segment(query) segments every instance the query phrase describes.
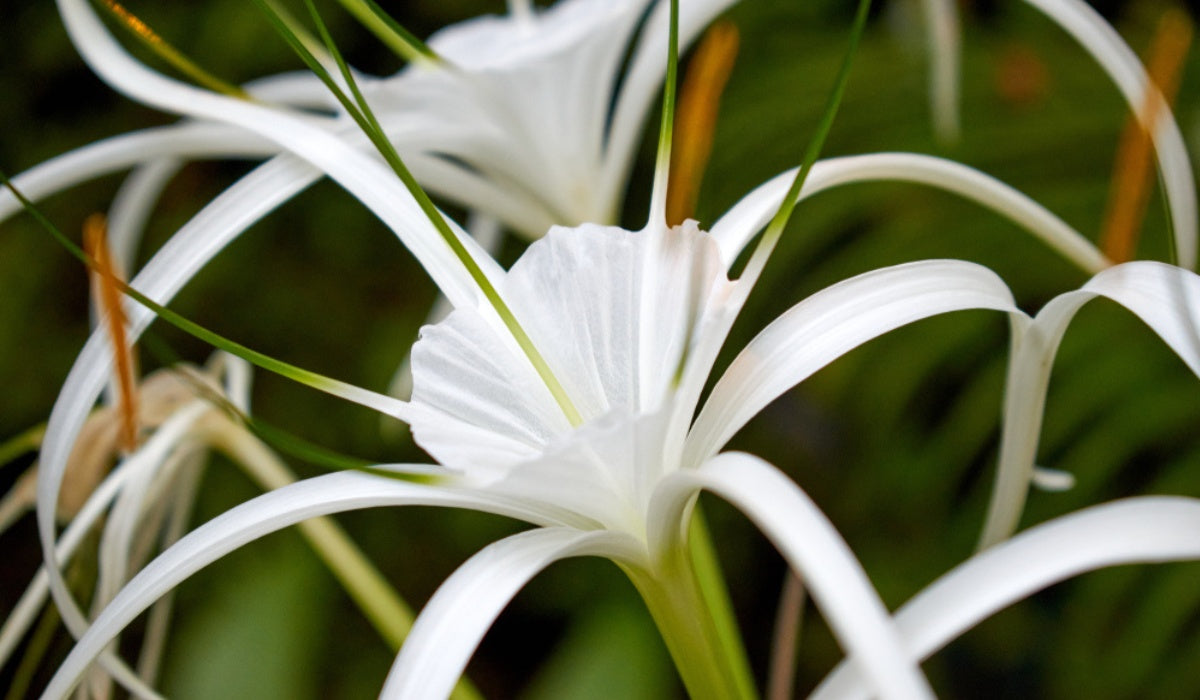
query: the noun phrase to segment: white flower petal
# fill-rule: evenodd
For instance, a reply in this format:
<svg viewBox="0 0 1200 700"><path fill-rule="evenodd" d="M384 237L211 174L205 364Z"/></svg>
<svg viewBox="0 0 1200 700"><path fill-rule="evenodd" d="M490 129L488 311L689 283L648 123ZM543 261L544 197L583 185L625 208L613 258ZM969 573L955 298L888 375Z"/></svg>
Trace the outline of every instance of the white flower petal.
<svg viewBox="0 0 1200 700"><path fill-rule="evenodd" d="M575 229L556 228L531 246L498 285L501 292L586 422L617 410L630 414L655 412L666 399L681 363L707 319L721 304L730 285L724 277L713 241L691 223L681 229L632 232L589 224ZM426 327L414 349L413 431L417 441L444 465L469 472L485 461L502 467L532 456L572 426L509 333L496 329L474 309L460 309L436 326Z"/></svg>
<svg viewBox="0 0 1200 700"><path fill-rule="evenodd" d="M146 162L138 167L127 177L111 203L107 218L107 243L117 270L127 277L132 271L146 223L164 189L183 165L183 161L176 158L163 158Z"/></svg>
<svg viewBox="0 0 1200 700"><path fill-rule="evenodd" d="M895 620L909 654L916 661L924 659L976 624L1009 605L1055 583L1088 571L1123 564L1163 562L1200 559L1200 500L1173 497L1141 497L1096 506L1035 527L968 560L927 587L898 611ZM868 688L863 687L858 669L844 663L815 691L814 699L868 697Z"/></svg>
<svg viewBox="0 0 1200 700"><path fill-rule="evenodd" d="M882 180L909 181L943 189L990 208L1028 230L1052 249L1087 271L1097 272L1111 264L1092 243L1055 215L1020 192L982 172L956 162L931 156L906 153L878 153L827 159L815 164L800 193L798 201L830 188L850 183ZM712 228L712 236L717 239L726 266L732 265L742 249L766 224L773 215L790 186L795 173L795 168L761 185L737 203Z"/></svg>
<svg viewBox="0 0 1200 700"><path fill-rule="evenodd" d="M647 0L574 0L558 3L527 18L504 16L480 17L445 28L430 38L429 45L456 68L449 71L406 71L396 79L407 84L389 91L402 102L388 111L436 112L443 120L462 123L464 133L493 133L487 144L471 137L468 143L439 142L438 151L460 158L492 179L507 182L536 196L557 223L576 224L588 221L611 221L616 202L599 200L596 179L604 149L605 124L623 54Z"/></svg>
<svg viewBox="0 0 1200 700"><path fill-rule="evenodd" d="M309 518L351 510L390 505L427 505L466 508L540 522L541 516L486 494L449 486L430 486L356 472L339 472L313 478L274 490L231 509L190 533L144 568L98 616L57 671L44 693L47 698L66 697L87 667L111 639L163 594L201 568L231 551L262 536Z"/></svg>
<svg viewBox="0 0 1200 700"><path fill-rule="evenodd" d="M1146 104L1152 99L1161 99L1157 89L1153 87L1139 59L1111 25L1097 12L1083 0L1025 0L1031 5L1048 16L1070 34L1091 54L1110 76L1137 117L1144 121ZM1195 180L1184 140L1169 107L1161 103L1155 124L1144 124L1152 136L1173 225L1177 257L1182 266L1193 270L1196 266L1197 246L1197 208Z"/></svg>
<svg viewBox="0 0 1200 700"><path fill-rule="evenodd" d="M788 310L760 332L735 359L714 388L694 424L685 450L684 465L697 465L716 453L742 426L777 397L819 369L864 342L912 322L938 314L969 309L992 309L1019 314L1008 288L993 272L972 263L946 260L916 262L868 272L818 292Z"/></svg>
<svg viewBox="0 0 1200 700"><path fill-rule="evenodd" d="M676 472L663 481L651 507L650 540L652 553L671 547L681 546L683 515L699 489L706 489L728 501L750 518L776 546L806 586L842 646L868 678L874 693L881 698L914 698L933 697L927 683L902 644L898 632L857 560L827 518L797 485L771 465L749 454L729 453L719 455L697 469Z"/></svg>
<svg viewBox="0 0 1200 700"><path fill-rule="evenodd" d="M201 122L190 122L174 126L159 127L133 132L96 142L46 161L13 178L13 183L26 197L35 202L56 192L109 173L123 170L148 160L163 157L194 158L260 156L270 155L279 150L264 139L231 126ZM0 189L0 221L24 209L19 201L6 189Z"/></svg>
<svg viewBox="0 0 1200 700"><path fill-rule="evenodd" d="M1016 338L1006 386L1004 421L995 485L979 547L991 546L1009 536L1017 527L1033 472L1050 374L1056 352L1069 323L1084 304L1098 296L1103 296L1123 305L1149 325L1196 374L1200 377L1200 276L1181 268L1153 261L1137 261L1112 267L1093 277L1082 289L1060 295L1046 305L1026 330Z"/></svg>
<svg viewBox="0 0 1200 700"><path fill-rule="evenodd" d="M476 647L499 614L517 592L538 573L557 560L577 556L603 556L628 565L644 563L644 550L631 538L604 531L585 532L567 528L541 528L515 535L490 545L476 554L443 583L421 612L393 665L381 694L382 698L435 698L448 696Z"/></svg>

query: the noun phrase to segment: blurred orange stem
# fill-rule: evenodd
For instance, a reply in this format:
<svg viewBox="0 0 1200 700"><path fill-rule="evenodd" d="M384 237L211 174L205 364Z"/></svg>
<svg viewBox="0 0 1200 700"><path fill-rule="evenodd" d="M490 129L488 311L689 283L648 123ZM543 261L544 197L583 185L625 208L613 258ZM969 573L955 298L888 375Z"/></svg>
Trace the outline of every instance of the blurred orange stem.
<svg viewBox="0 0 1200 700"><path fill-rule="evenodd" d="M1103 252L1116 264L1133 259L1142 222L1148 205L1152 175L1152 140L1150 131L1164 110L1172 104L1178 91L1182 70L1193 37L1193 26L1186 12L1175 7L1166 11L1161 18L1151 46L1147 64L1152 89L1148 90L1139 114L1132 115L1127 122L1118 146L1110 188L1109 202L1100 239Z"/></svg>
<svg viewBox="0 0 1200 700"><path fill-rule="evenodd" d="M137 445L137 414L133 349L127 341L126 330L127 320L121 300L118 272L115 268L106 239L106 221L104 215L96 213L90 216L83 222L85 249L95 262L94 288L100 311L109 334L114 353L114 362L118 385L123 447L127 451L133 451Z"/></svg>
<svg viewBox="0 0 1200 700"><path fill-rule="evenodd" d="M707 32L695 51L683 83L676 112L676 139L671 161L667 200L667 220L670 225L676 225L693 216L700 186L711 149L720 99L733 67L739 45L739 33L732 23L725 21L714 24Z"/></svg>

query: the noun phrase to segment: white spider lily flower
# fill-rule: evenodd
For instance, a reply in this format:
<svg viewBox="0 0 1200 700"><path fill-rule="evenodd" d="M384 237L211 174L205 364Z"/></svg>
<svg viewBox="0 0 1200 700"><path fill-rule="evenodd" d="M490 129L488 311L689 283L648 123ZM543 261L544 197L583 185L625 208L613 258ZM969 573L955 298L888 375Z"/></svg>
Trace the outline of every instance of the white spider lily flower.
<svg viewBox="0 0 1200 700"><path fill-rule="evenodd" d="M915 667L894 663L896 650L884 610L850 552L799 488L764 462L691 449L689 443L728 431L743 413L725 410L728 402L768 401L844 352L899 325L935 314L970 308L1013 310L1011 296L997 277L980 266L954 261L915 263L865 274L810 297L770 327L731 366L733 374L756 368L761 379L748 394L717 392L708 402L721 417L703 434L688 430L694 406L741 297L727 278L716 240L690 224L678 228L650 227L639 233L595 226L556 230L534 244L498 285L579 409L583 424L573 428L507 335L481 311L462 307L441 324L426 329L414 352L414 398L404 412L419 442L447 467L432 486L360 474L333 474L262 497L197 530L172 554L149 566L103 614L61 671L60 683L69 684L76 668L146 601L233 546L314 514L370 505L428 503L500 512L544 527L486 548L445 584L414 629L384 691L402 696L437 695L449 689L498 610L527 579L557 558L583 552L611 557L626 568L658 618L676 658L700 675L716 671L705 657L701 613L675 599L690 600L684 529L696 491L706 488L731 501L759 523L807 582L848 651L875 677L877 691L888 697L924 696L924 683ZM486 601L462 599L475 594L482 580L488 589ZM68 686L53 685L51 696Z"/></svg>
<svg viewBox="0 0 1200 700"><path fill-rule="evenodd" d="M655 0L565 0L545 9L522 11L518 2L509 15L480 17L441 29L427 43L443 60L418 62L387 78L360 77L360 83L386 130L426 188L452 201L494 217L528 238L540 237L552 224L614 223L646 113L655 98L664 73L668 3ZM111 217L112 238L138 240L140 224L183 161L200 158L269 159L264 166L277 173L272 179L248 177L231 187L230 198L240 202L245 227L317 180L323 171L284 156L290 149L267 132L196 103L117 84L118 89L149 106L198 119L112 137L56 158L14 178L15 183L34 200L107 173L138 167L124 189L122 214ZM247 85L247 93L276 110L371 153L372 148L327 90L311 73L292 73L256 80ZM681 42L685 44L735 0L688 0L681 7ZM20 204L7 192L0 192L0 220L20 210ZM312 110L339 113L334 119L320 116Z"/></svg>
<svg viewBox="0 0 1200 700"><path fill-rule="evenodd" d="M476 255L483 270L507 293L526 299L513 313L532 329L555 314L547 297L529 289L539 275L600 286L573 294L592 317L564 319L533 333L556 367L592 422L568 431L544 402L541 386L518 385L538 421L523 423L535 442L522 446L477 424L475 438L503 442L522 463L485 461L457 475L459 481L434 486L394 483L361 474L334 474L310 486L285 489L198 531L179 560L170 554L141 575L150 588L130 585L80 647L73 664L88 658L96 641L122 627L125 615L215 557L263 533L321 513L371 505L427 503L488 510L567 530L553 530L570 542L558 553L578 552L575 537L605 548L632 571L647 572L681 556L680 513L697 488L713 488L753 512L813 587L847 648L877 675L879 688L906 688L919 695L922 682L911 667L896 663L884 613L853 559L800 491L773 471L759 481L771 484L759 508L727 467L708 467L710 458L743 422L785 389L859 343L908 321L960 308L1012 308L1007 290L988 272L965 263L929 263L889 270L846 283L808 301L755 347L775 364L790 356L779 376L705 408L716 429L688 432L691 415L720 343L751 281L743 280L736 304L712 292L729 284L722 274L782 199L783 191L768 184L715 225L712 239L696 231L648 230L640 234L588 227L573 237L562 232L527 252L530 261L505 274L488 257ZM215 96L165 80L127 59L102 30L82 31L87 55L113 80L237 119L271 134L331 173L398 230L460 311L460 319L433 334L432 343L462 323L483 324L473 342L504 351L486 358L519 371L499 383L528 380L526 365L511 360L512 342L403 190L377 163L315 128L257 106ZM815 168L802 197L836 184L878 178L910 179L949 188L1005 212L1067 250L1079 236L1038 205L975 171L931 157L891 154L826 161ZM237 232L239 205L221 197L174 237L132 282L154 298L167 299ZM61 452L103 385L107 342L100 336L91 340L68 380L51 419L40 499L52 498L61 479ZM440 658L456 664L431 680L423 665L434 660L409 650L400 668L417 665L428 683L451 683L497 610L450 605L448 615L479 611L470 621L434 619L417 630L470 623L476 634L457 634L456 653ZM588 342L621 312L624 325L655 332L662 355L630 345L634 337L610 335L604 340L623 350L609 353L607 376L585 365L593 349L570 344ZM449 402L380 404L356 395L377 408L412 419L431 450L455 457L437 444L438 414ZM625 276L614 280L562 271L521 272L588 259L611 245L598 259L638 254L644 261L636 271L609 266L605 273ZM643 595L664 607L669 619L695 619L695 612L674 608L655 575L641 575ZM491 580L509 580L515 589L549 560L537 559L507 574L499 564ZM605 311L596 301L616 304L613 294L629 285L634 274L642 295ZM601 504L582 503L587 493L565 487L570 480L605 487ZM556 449L580 467L556 470L551 480L539 480ZM152 316L144 309L132 309L130 333L137 335ZM669 261L682 262L689 284L672 287ZM682 659L705 653L676 640L672 648ZM706 639L693 620L675 637ZM598 436L609 464L588 455ZM52 523L40 517L42 538L51 543ZM686 665L700 673L717 667L706 660ZM287 174L264 167L253 175L267 179ZM758 363L753 352L735 366L741 371ZM769 351L799 342L806 353ZM52 564L51 591L65 596ZM65 666L59 681L70 685L74 666ZM703 441L721 431L729 434L714 445ZM74 17L87 29L86 7ZM656 294L672 301L658 312ZM618 355L640 364L612 365ZM574 334L558 338L576 323L584 323ZM658 313L673 323L659 328ZM485 413L497 404L480 401Z"/></svg>
<svg viewBox="0 0 1200 700"><path fill-rule="evenodd" d="M433 478L429 484L357 473L331 474L276 491L230 511L194 532L146 568L106 607L52 681L49 697L67 693L87 665L134 616L190 573L252 538L316 515L372 506L426 504L469 508L516 517L540 527L487 547L450 578L427 607L389 677L384 694L406 697L445 694L501 607L528 579L558 558L584 554L607 556L622 565L649 604L690 687L720 696L744 693L725 671L689 562L684 529L695 495L705 488L730 501L758 524L805 579L835 633L879 696L922 697L929 691L856 560L805 493L773 467L746 455L717 455L729 437L770 400L848 350L905 323L958 309L989 308L1012 313L1018 332L1028 327L1000 279L974 264L951 261L915 263L868 273L811 296L766 328L734 362L692 421L717 352L754 279L727 280L726 270L772 210L769 195L754 194L715 226L711 237L689 224L672 230L655 223L638 233L591 225L552 231L507 272L476 251L471 254L506 299L577 410L573 418L528 365L528 359L403 190L375 162L328 133L265 108L211 95L167 81L129 60L109 39L83 2L60 0L69 26L89 59L115 84L169 103L191 100L191 108L274 139L341 182L395 228L458 308L445 322L427 330L414 362L415 400L382 402L360 393L353 397L412 422L419 440L446 466L404 465L394 470ZM51 505L61 482L63 456L102 385L106 343L93 337L65 385L48 428L45 483L39 485L39 502ZM180 253L211 232L218 242L235 227L219 210L188 236L181 236L139 275L152 297L170 296L201 262ZM1054 240L1075 235L1042 209L982 176L957 186L986 204L1019 212L1012 217ZM829 182L852 180L880 162L865 157L822 164ZM892 154L912 180L955 169L943 161ZM56 597L61 595L48 508L39 508L39 523ZM131 314L134 334L146 324L149 314ZM203 254L220 246L208 239Z"/></svg>
<svg viewBox="0 0 1200 700"><path fill-rule="evenodd" d="M993 274L974 264L952 261L919 262L871 272L816 293L772 323L736 357L692 423L693 408L727 327L723 317L736 311L740 281L727 281L716 240L690 225L671 229L650 227L638 233L603 227L560 228L535 244L499 283L577 405L585 422L573 428L507 336L476 309L461 309L426 331L414 352L415 396L404 412L418 440L447 467L430 485L354 473L330 474L254 499L202 527L150 566L105 610L64 665L49 696L64 690L107 640L160 595L201 566L255 537L314 515L361 507L422 504L464 507L517 517L542 527L488 546L447 581L423 613L389 675L385 696L410 697L447 693L495 615L527 580L558 558L587 554L613 558L629 573L657 617L680 664L704 662L704 652L670 636L703 634L703 629L670 621L670 600L689 591L679 580L688 510L699 489L707 489L733 503L759 525L800 573L835 631L877 695L923 694L915 668L896 663L890 622L853 557L800 488L767 463L745 455L715 455L725 441L759 409L815 370L862 342L913 320L958 309L989 308L1009 312L1021 338L1039 326L1014 308L1007 289ZM1075 307L1098 292L1123 303L1147 320L1184 358L1200 367L1200 349L1179 335L1195 318L1157 303L1155 282L1200 292L1200 278L1179 268L1153 263L1129 263L1100 273L1085 289L1047 308Z"/></svg>

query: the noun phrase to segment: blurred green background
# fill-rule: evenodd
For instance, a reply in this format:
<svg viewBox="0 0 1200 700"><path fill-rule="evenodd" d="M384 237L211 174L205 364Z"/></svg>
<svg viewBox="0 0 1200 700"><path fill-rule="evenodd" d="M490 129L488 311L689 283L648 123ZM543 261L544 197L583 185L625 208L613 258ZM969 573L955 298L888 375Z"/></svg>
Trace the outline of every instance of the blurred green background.
<svg viewBox="0 0 1200 700"><path fill-rule="evenodd" d="M791 474L838 526L893 609L971 552L982 518L995 460L1008 326L998 314L977 312L920 322L858 349L772 404L731 445L761 455ZM934 139L926 98L927 72L916 1L878 1L825 155L904 150L944 155L982 169L1031 195L1088 236L1099 232L1125 106L1101 70L1068 36L1021 2L974 2L964 5L963 138L950 146ZM240 238L188 286L172 307L252 348L363 386L382 390L433 299L433 286L391 234L339 188L322 182ZM1051 589L985 622L924 665L937 690L946 697L1101 698L1200 696L1200 566L1128 567L1086 576ZM377 694L392 656L298 536L285 531L228 556L181 587L162 688L172 697L357 698ZM1118 496L1152 493L1200 495L1200 385L1184 365L1141 323L1114 305L1098 302L1084 309L1068 334L1055 366L1039 463L1076 474L1077 487L1064 494L1032 493L1023 526ZM874 184L843 188L803 203L736 328L716 373L768 321L811 292L864 270L931 256L977 260L1002 274L1027 312L1087 278L1007 222L953 196L911 185ZM468 671L488 697L659 698L683 694L647 615L624 576L607 561L577 560L555 565L521 593L489 634ZM744 0L726 14L741 32L741 50L723 104L697 217L706 226L757 184L800 161L841 57L853 3ZM119 97L93 77L69 45L51 2L8 0L0 34L0 166L11 174L104 136L172 120ZM87 331L87 285L83 270L24 216L0 226L0 437L43 421ZM419 606L454 568L485 544L520 527L498 518L429 509L379 509L338 518L409 601ZM237 82L299 66L248 2L225 0L183 4L129 0L128 7L213 73ZM322 445L372 459L426 461L418 448L381 439L378 416L266 374L257 374L253 401L256 414ZM705 503L756 673L763 682L783 564L744 518L716 501ZM151 223L141 261L205 202L250 169L248 164L204 162L188 166L171 185ZM30 518L0 537L0 611L17 598L39 561ZM383 4L419 36L476 13L502 11L501 1L423 0ZM386 75L399 63L331 2L323 4L336 37L359 69ZM53 197L44 206L62 229L76 232L87 213L104 210L121 179L114 176ZM840 658L835 642L810 606L801 642L798 693L808 691ZM255 495L255 488L233 467L215 459L204 479L197 523ZM1143 54L1166 3L1140 0L1102 6L1133 48ZM1194 51L1186 66L1176 115L1190 143L1200 138L1200 69ZM625 224L640 226L649 188L652 143L647 142L630 188ZM1167 234L1157 194L1147 218L1138 257L1166 259ZM158 329L180 355L200 363L210 349L165 327ZM56 659L70 648L64 636L51 650ZM0 475L8 485L20 470L11 464Z"/></svg>

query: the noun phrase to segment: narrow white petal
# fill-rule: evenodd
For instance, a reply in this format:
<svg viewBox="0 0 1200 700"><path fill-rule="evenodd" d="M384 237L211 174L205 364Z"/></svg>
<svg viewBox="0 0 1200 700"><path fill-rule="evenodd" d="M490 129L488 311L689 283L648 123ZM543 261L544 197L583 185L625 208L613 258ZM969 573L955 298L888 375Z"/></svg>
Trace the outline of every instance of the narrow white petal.
<svg viewBox="0 0 1200 700"><path fill-rule="evenodd" d="M1154 99L1161 99L1136 55L1107 21L1083 0L1025 0L1045 14L1070 34L1091 54L1110 76L1126 100L1134 114L1144 120L1149 95ZM1158 111L1155 124L1143 124L1152 136L1168 202L1175 238L1177 257L1182 266L1193 270L1196 266L1197 246L1197 206L1195 181L1186 145L1170 109L1164 104Z"/></svg>
<svg viewBox="0 0 1200 700"><path fill-rule="evenodd" d="M184 163L175 157L148 161L134 170L122 184L110 207L107 219L107 242L118 270L128 277L132 272L146 223L164 189Z"/></svg>
<svg viewBox="0 0 1200 700"><path fill-rule="evenodd" d="M148 160L164 157L195 158L260 157L274 154L279 149L263 138L249 134L238 128L219 124L195 122L172 126L151 128L105 139L51 159L13 178L14 185L26 196L35 202L56 192L109 173L124 170ZM0 222L23 209L19 201L5 188L0 191Z"/></svg>
<svg viewBox="0 0 1200 700"><path fill-rule="evenodd" d="M1004 422L995 486L979 546L986 547L1003 540L1017 528L1034 468L1051 368L1060 342L1076 312L1091 299L1101 295L1121 304L1137 315L1159 335L1195 374L1200 375L1200 276L1185 269L1153 261L1135 261L1110 268L1093 277L1082 289L1061 295L1046 305L1025 332L1015 339L1006 388Z"/></svg>
<svg viewBox="0 0 1200 700"><path fill-rule="evenodd" d="M858 561L826 517L798 486L770 464L750 455L726 452L697 469L677 472L664 480L652 503L650 530L651 552L681 545L683 515L700 489L706 489L733 504L756 524L781 552L795 573L800 576L838 640L859 669L865 673L877 698L932 698L928 684L905 648L886 610Z"/></svg>
<svg viewBox="0 0 1200 700"><path fill-rule="evenodd" d="M1200 276L1185 269L1154 261L1136 261L1114 267L1095 276L1082 288L1084 292L1109 298L1130 310L1155 331L1187 365L1196 374L1200 377Z"/></svg>
<svg viewBox="0 0 1200 700"><path fill-rule="evenodd" d="M490 545L475 555L445 581L421 612L393 665L381 694L382 698L436 698L448 696L480 641L505 606L528 581L556 560L578 556L603 556L625 564L644 565L644 550L631 538L602 531L582 531L566 528L540 528L510 537Z"/></svg>
<svg viewBox="0 0 1200 700"><path fill-rule="evenodd" d="M948 260L915 262L868 272L818 292L793 307L761 331L733 361L708 398L688 438L684 465L697 465L716 453L742 426L777 397L830 362L863 343L909 323L938 314L969 309L990 309L1019 314L1008 288L993 272L972 263Z"/></svg>
<svg viewBox="0 0 1200 700"><path fill-rule="evenodd" d="M1051 248L1086 271L1097 272L1111 264L1092 243L1051 212L1018 191L984 173L956 162L931 156L906 153L879 153L826 159L815 164L799 196L798 201L837 186L858 182L888 180L913 182L946 190L990 208L1025 228ZM721 248L722 258L729 267L742 249L769 221L789 188L795 172L794 168L761 185L737 203L711 229Z"/></svg>
<svg viewBox="0 0 1200 700"><path fill-rule="evenodd" d="M144 568L98 616L60 667L43 694L44 699L65 697L78 681L84 671L110 640L162 595L198 570L235 549L262 536L309 518L352 510L391 505L424 505L467 508L523 519L539 516L484 494L448 486L430 486L356 472L338 472L303 481L272 491L233 508L190 533Z"/></svg>
<svg viewBox="0 0 1200 700"><path fill-rule="evenodd" d="M930 585L898 611L895 620L909 654L915 662L926 658L964 632L996 612L1044 588L1087 571L1126 564L1200 559L1200 500L1172 497L1142 497L1099 505L1035 527L968 560ZM868 697L870 688L864 686L858 669L844 662L815 692L814 699Z"/></svg>

